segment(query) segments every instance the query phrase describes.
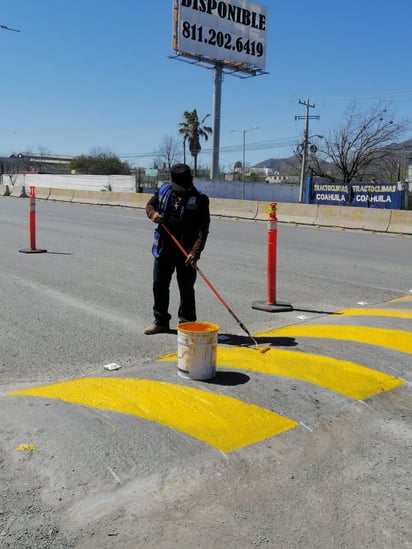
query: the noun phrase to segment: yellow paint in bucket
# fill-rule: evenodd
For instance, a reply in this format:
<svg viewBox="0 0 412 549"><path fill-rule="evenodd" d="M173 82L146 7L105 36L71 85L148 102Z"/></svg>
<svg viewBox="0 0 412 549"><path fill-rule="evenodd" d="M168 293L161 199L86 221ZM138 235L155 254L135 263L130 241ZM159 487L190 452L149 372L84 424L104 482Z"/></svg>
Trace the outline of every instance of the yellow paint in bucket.
<svg viewBox="0 0 412 549"><path fill-rule="evenodd" d="M186 322L177 325L178 339L178 359L177 363L178 375L186 379L201 380L207 380L213 378L216 374L217 339L219 326L213 323L203 322Z"/></svg>

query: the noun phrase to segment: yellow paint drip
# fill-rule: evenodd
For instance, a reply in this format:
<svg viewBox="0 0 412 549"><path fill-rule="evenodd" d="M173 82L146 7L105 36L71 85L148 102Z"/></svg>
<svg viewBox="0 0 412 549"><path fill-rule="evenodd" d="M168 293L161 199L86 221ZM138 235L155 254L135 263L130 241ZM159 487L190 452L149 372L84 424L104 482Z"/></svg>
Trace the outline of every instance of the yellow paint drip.
<svg viewBox="0 0 412 549"><path fill-rule="evenodd" d="M394 377L358 364L329 357L272 348L271 353L260 355L254 349L246 348L240 348L218 347L217 358L217 366L233 368L297 379L317 385L354 399L364 399L379 393L393 389L402 385L404 382ZM177 355L169 355L159 360L175 360Z"/></svg>
<svg viewBox="0 0 412 549"><path fill-rule="evenodd" d="M342 340L350 342L356 342L374 345L412 354L412 336L411 332L378 328L374 328L358 326L352 326L340 325L336 326L326 325L298 325L275 329L257 334L265 337L269 336L274 337L300 337L321 338Z"/></svg>
<svg viewBox="0 0 412 549"><path fill-rule="evenodd" d="M354 308L341 311L331 316L370 316L387 317L405 319L412 319L412 312L408 312L403 310L397 309L377 309Z"/></svg>
<svg viewBox="0 0 412 549"><path fill-rule="evenodd" d="M9 395L22 395L57 399L65 402L132 415L168 426L200 440L224 452L229 452L281 433L297 426L296 422L266 409L225 396L213 394L198 389L161 382L138 379L92 378L83 378L62 383L10 392Z"/></svg>
<svg viewBox="0 0 412 549"><path fill-rule="evenodd" d="M18 446L17 445L16 450L21 451L32 451L36 450L36 446L33 444L22 444Z"/></svg>

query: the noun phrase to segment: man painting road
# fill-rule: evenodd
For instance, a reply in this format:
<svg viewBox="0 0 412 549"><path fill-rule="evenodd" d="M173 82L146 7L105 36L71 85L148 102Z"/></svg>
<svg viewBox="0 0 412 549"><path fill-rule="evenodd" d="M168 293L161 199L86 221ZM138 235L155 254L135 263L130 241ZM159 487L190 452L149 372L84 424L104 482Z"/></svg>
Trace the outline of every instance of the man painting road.
<svg viewBox="0 0 412 549"><path fill-rule="evenodd" d="M154 319L153 324L146 328L144 332L147 336L168 331L171 317L169 312L170 286L172 276L175 271L180 295L180 302L178 312L178 323L196 321L196 308L194 287L197 273L196 265L205 246L210 224L209 198L193 185L193 177L189 167L185 164L175 164L171 170L171 182L164 185L151 197L146 206L146 214L157 226L155 230L152 251L154 257L153 280L153 313ZM188 253L187 258L163 228L163 223Z"/></svg>

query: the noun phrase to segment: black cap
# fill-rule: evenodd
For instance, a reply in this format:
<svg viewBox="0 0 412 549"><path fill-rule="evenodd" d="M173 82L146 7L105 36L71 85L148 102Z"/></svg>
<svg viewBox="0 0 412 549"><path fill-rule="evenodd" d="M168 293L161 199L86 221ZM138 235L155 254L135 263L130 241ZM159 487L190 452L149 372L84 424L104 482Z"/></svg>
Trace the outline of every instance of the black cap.
<svg viewBox="0 0 412 549"><path fill-rule="evenodd" d="M193 179L191 171L189 166L182 163L172 165L171 172L172 186L173 190L178 191L184 191L188 190L192 187L193 183Z"/></svg>

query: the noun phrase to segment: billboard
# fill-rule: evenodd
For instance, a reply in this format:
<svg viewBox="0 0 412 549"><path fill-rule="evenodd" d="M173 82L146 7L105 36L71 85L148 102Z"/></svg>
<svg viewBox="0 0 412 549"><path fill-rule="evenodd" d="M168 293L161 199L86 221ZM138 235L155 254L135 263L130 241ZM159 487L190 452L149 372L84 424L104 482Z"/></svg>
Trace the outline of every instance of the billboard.
<svg viewBox="0 0 412 549"><path fill-rule="evenodd" d="M247 72L264 71L266 55L267 19L267 7L244 0L174 0L173 35L173 48L177 54L211 63L221 63L234 69Z"/></svg>

